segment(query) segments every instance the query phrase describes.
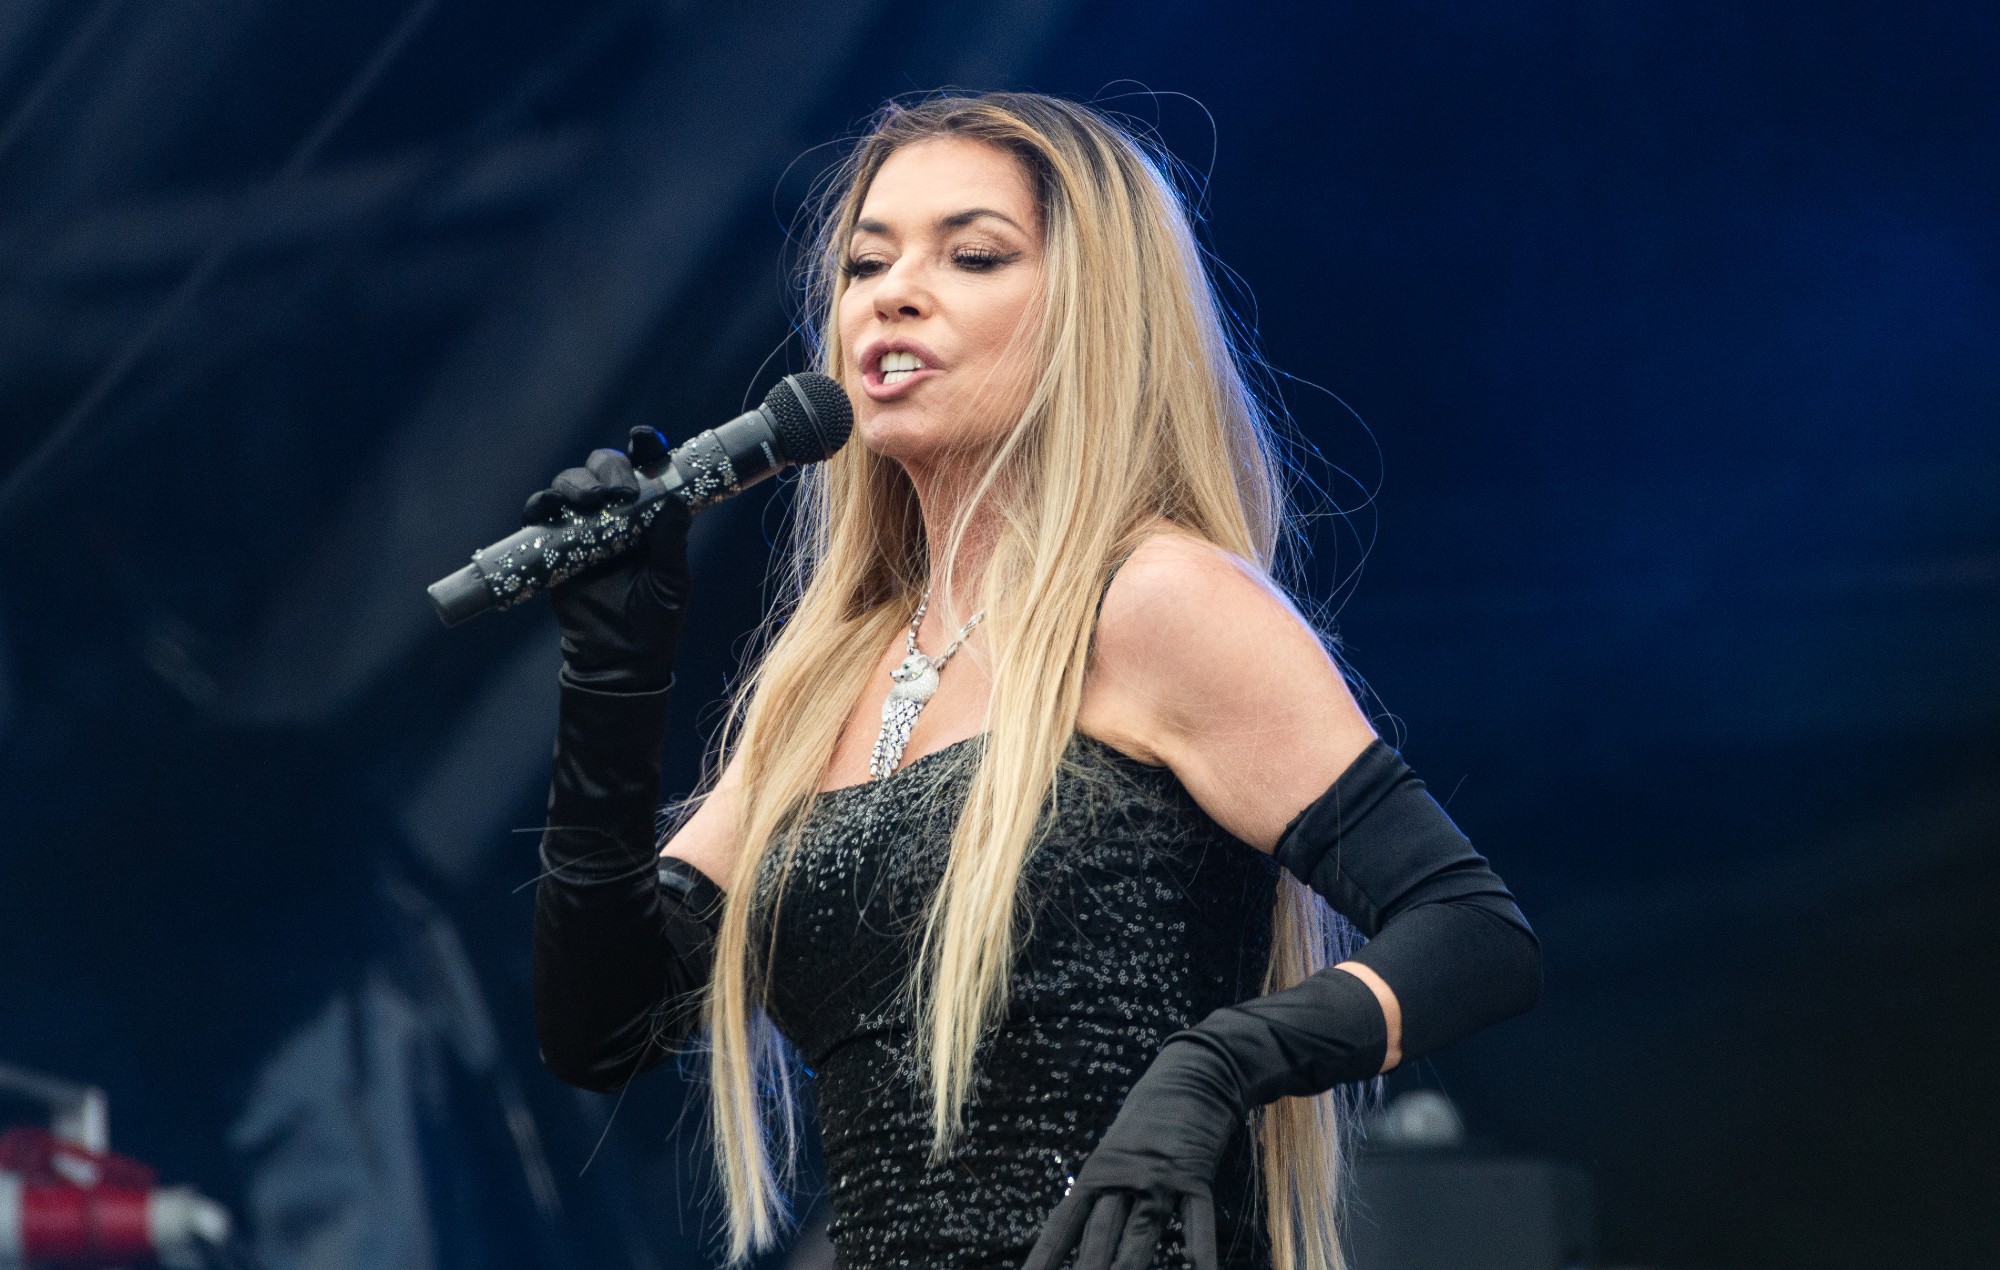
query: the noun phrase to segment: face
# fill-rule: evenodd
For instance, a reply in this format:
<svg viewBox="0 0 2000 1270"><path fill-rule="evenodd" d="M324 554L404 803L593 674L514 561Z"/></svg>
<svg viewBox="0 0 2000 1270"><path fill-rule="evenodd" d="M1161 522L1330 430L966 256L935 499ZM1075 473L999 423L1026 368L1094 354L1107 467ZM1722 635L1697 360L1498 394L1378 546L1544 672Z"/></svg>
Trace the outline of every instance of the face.
<svg viewBox="0 0 2000 1270"><path fill-rule="evenodd" d="M1012 154L983 142L947 136L904 145L888 156L869 186L844 260L847 283L837 311L844 384L857 404L855 433L870 449L910 465L981 449L1004 437L1018 421L1039 372L1036 355L1043 267L1040 219L1028 173Z"/></svg>

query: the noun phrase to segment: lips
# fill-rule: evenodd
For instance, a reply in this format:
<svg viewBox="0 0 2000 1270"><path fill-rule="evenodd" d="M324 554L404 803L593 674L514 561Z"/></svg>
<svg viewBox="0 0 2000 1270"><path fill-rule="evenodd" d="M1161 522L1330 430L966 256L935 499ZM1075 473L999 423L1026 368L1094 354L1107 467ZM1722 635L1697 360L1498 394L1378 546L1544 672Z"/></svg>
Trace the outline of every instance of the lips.
<svg viewBox="0 0 2000 1270"><path fill-rule="evenodd" d="M944 372L937 357L930 349L918 341L900 337L873 341L864 347L860 359L864 392L874 401L888 401L903 396L920 383ZM896 382L885 382L882 364L885 357L893 353L909 354L922 364L920 369L906 370Z"/></svg>

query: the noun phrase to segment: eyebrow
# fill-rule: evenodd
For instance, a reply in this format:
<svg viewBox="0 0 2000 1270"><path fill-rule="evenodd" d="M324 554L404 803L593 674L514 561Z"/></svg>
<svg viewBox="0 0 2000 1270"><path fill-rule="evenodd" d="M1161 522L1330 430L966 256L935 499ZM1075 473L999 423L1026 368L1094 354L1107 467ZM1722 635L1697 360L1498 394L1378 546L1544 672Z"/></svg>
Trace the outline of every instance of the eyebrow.
<svg viewBox="0 0 2000 1270"><path fill-rule="evenodd" d="M983 217L992 217L1004 222L1025 234L1026 230L1010 217L996 210L982 207L975 207L940 217L936 223L941 230L952 230L961 228ZM854 227L855 232L879 234L887 236L891 234L889 226L878 220L864 218L857 221Z"/></svg>

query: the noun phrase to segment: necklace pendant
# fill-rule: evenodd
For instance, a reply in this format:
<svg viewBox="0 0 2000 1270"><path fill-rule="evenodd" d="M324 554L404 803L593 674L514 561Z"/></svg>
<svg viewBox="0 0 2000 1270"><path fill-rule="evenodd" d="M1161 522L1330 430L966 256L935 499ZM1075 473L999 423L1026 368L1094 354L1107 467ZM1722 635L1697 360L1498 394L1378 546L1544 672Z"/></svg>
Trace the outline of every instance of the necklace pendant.
<svg viewBox="0 0 2000 1270"><path fill-rule="evenodd" d="M922 701L896 697L893 692L883 705L881 731L871 754L870 773L872 779L879 779L893 773L900 764L912 730L923 705Z"/></svg>
<svg viewBox="0 0 2000 1270"><path fill-rule="evenodd" d="M912 618L907 635L908 656L891 672L892 686L883 704L881 729L871 755L870 774L872 779L881 779L894 773L899 765L918 716L937 690L941 668L984 615L983 609L966 622L957 635L934 659L917 651L916 635L929 602L928 589Z"/></svg>
<svg viewBox="0 0 2000 1270"><path fill-rule="evenodd" d="M914 652L892 674L892 687L883 704L881 731L871 757L871 778L879 779L893 773L901 762L903 753L918 716L939 685L939 672L932 659Z"/></svg>
<svg viewBox="0 0 2000 1270"><path fill-rule="evenodd" d="M939 671L931 659L920 653L913 653L907 657L891 675L893 683L890 693L890 700L913 702L920 707L934 695L939 683Z"/></svg>

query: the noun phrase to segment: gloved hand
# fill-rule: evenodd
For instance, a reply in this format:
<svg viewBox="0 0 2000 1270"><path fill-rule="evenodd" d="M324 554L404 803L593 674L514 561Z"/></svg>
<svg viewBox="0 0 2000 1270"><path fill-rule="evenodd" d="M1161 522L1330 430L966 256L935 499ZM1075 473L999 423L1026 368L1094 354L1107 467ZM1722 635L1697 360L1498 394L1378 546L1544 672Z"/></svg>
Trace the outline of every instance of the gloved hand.
<svg viewBox="0 0 2000 1270"><path fill-rule="evenodd" d="M1210 1185L1230 1135L1252 1109L1287 1096L1311 1095L1380 1073L1389 1042L1382 1007L1359 977L1328 966L1288 988L1217 1010L1195 1027L1171 1035L1052 1214L1026 1263L1026 1270L1054 1270L1081 1240L1075 1270L1137 1270L1149 1264L1168 1215L1180 1211L1188 1255L1199 1270L1216 1270L1215 1222ZM1273 850L1279 863L1309 884L1370 941L1350 959L1377 973L1396 995L1402 1019L1399 1050L1406 1062L1533 1006L1540 989L1540 946L1507 889L1393 750L1377 740L1322 795L1292 818Z"/></svg>
<svg viewBox="0 0 2000 1270"><path fill-rule="evenodd" d="M1168 1043L1134 1086L1106 1134L1078 1172L1070 1190L1048 1219L1023 1270L1055 1270L1075 1248L1075 1270L1149 1267L1169 1217L1179 1213L1187 1256L1197 1270L1218 1270L1211 1182L1231 1135L1244 1120L1246 1109L1226 1062L1207 1047L1183 1041Z"/></svg>
<svg viewBox="0 0 2000 1270"><path fill-rule="evenodd" d="M640 546L549 589L561 636L568 682L601 692L636 693L660 691L670 685L691 583L686 545L692 512L679 498L663 499ZM547 524L630 502L640 491L634 468L652 465L666 458L669 448L657 429L632 428L624 454L607 448L594 451L583 466L567 469L528 500L523 524Z"/></svg>
<svg viewBox="0 0 2000 1270"><path fill-rule="evenodd" d="M661 503L639 546L549 589L565 655L535 918L533 968L535 1016L544 1062L563 1080L590 1090L613 1090L662 1060L692 1029L710 972L722 894L691 865L659 858L655 820L673 667L690 587L687 535L691 514L681 499L669 497ZM668 454L664 439L651 428L635 428L624 453L600 449L529 500L523 517L528 524L548 523L630 502L640 489L633 467L655 464Z"/></svg>
<svg viewBox="0 0 2000 1270"><path fill-rule="evenodd" d="M1141 1270L1150 1265L1169 1218L1179 1213L1186 1256L1197 1270L1219 1270L1212 1183L1232 1135L1246 1124L1249 1109L1289 1094L1312 1092L1376 1074L1383 1060L1387 1037L1379 1005L1366 985L1352 975L1328 967L1290 989L1214 1012L1198 1026L1172 1035L1134 1086L1111 1125L1044 1226L1023 1270L1054 1270L1076 1248L1075 1270Z"/></svg>

